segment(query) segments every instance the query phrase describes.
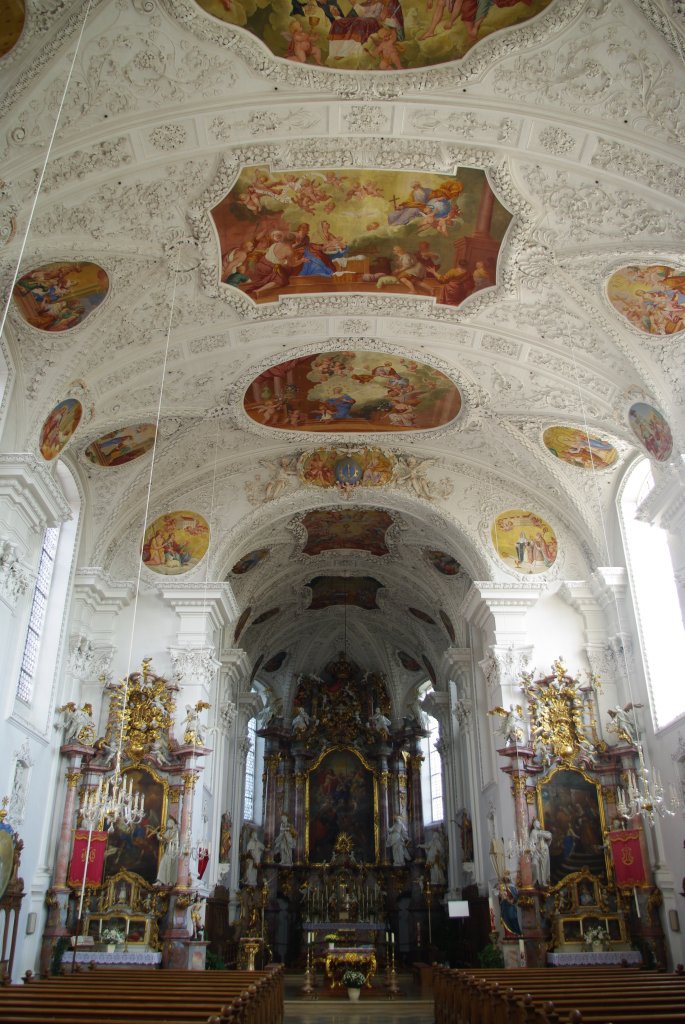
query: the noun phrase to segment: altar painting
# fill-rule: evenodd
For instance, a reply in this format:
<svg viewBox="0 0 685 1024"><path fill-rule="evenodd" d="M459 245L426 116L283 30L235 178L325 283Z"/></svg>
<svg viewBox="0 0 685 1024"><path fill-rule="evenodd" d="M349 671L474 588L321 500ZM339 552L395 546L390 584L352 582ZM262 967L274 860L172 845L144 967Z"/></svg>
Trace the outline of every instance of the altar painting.
<svg viewBox="0 0 685 1024"><path fill-rule="evenodd" d="M607 283L608 299L620 315L641 332L663 337L677 333L685 329L685 270L663 265L627 266L615 272Z"/></svg>
<svg viewBox="0 0 685 1024"><path fill-rule="evenodd" d="M66 446L78 427L82 418L83 408L80 402L75 399L66 399L52 409L42 426L39 441L39 449L45 461L50 461L56 458Z"/></svg>
<svg viewBox="0 0 685 1024"><path fill-rule="evenodd" d="M530 511L517 509L504 512L497 517L493 523L491 532L493 545L499 556L506 565L523 574L535 574L543 572L552 566L556 559L558 550L557 538L553 530L544 520Z"/></svg>
<svg viewBox="0 0 685 1024"><path fill-rule="evenodd" d="M305 483L324 488L336 487L346 489L353 487L371 487L388 485L392 480L396 460L395 456L378 448L365 448L350 452L332 448L323 448L307 454L301 458L299 469L300 479Z"/></svg>
<svg viewBox="0 0 685 1024"><path fill-rule="evenodd" d="M274 173L265 165L244 168L229 192L211 212L218 236L221 264L217 268L221 282L243 292L256 302L275 302L279 296L345 292L428 296L443 304L458 306L472 293L495 285L497 256L512 216L493 195L483 170L461 167L456 176L422 172L334 169Z"/></svg>
<svg viewBox="0 0 685 1024"><path fill-rule="evenodd" d="M144 815L141 821L128 829L122 827L116 820L112 824L112 831L108 833L104 872L104 880L123 870L137 874L149 884L153 884L157 877L160 847L157 831L166 824L167 800L165 784L149 770L140 768L124 769L123 776L126 781L132 780L134 794L141 793L144 797ZM105 828L109 829L109 823L105 821Z"/></svg>
<svg viewBox="0 0 685 1024"><path fill-rule="evenodd" d="M335 842L341 832L349 833L354 839L356 856L363 864L377 862L378 850L377 829L375 823L377 815L377 788L374 773L353 749L335 749L325 754L307 775L306 800L306 855L309 863L320 863L331 859Z"/></svg>
<svg viewBox="0 0 685 1024"><path fill-rule="evenodd" d="M331 433L405 431L437 428L453 421L461 409L461 395L455 384L439 370L414 360L382 353L340 351L299 357L272 366L253 381L244 397L244 408L248 416L261 425L291 431L318 431ZM310 459L308 472L327 471L319 465L313 470Z"/></svg>
<svg viewBox="0 0 685 1024"><path fill-rule="evenodd" d="M13 290L14 303L24 320L33 327L50 332L65 331L80 324L105 298L109 287L109 277L101 266L88 262L60 262L47 263L32 270L19 279Z"/></svg>
<svg viewBox="0 0 685 1024"><path fill-rule="evenodd" d="M615 464L618 458L618 452L610 443L596 436L575 428L562 426L553 426L546 429L543 434L543 442L548 450L560 460L581 468L598 470L610 467Z"/></svg>
<svg viewBox="0 0 685 1024"><path fill-rule="evenodd" d="M317 555L328 550L350 549L365 550L378 557L389 553L385 538L386 532L393 522L392 516L383 510L375 509L323 509L309 512L302 518L302 524L307 531L307 540L302 552L309 555Z"/></svg>
<svg viewBox="0 0 685 1024"><path fill-rule="evenodd" d="M189 571L197 565L207 552L210 534L207 522L201 515L191 511L182 510L168 513L159 517L146 529L142 554L143 563L154 572L165 575L180 575Z"/></svg>
<svg viewBox="0 0 685 1024"><path fill-rule="evenodd" d="M18 40L24 27L25 17L25 0L3 0L3 10L0 22L0 58L9 53Z"/></svg>
<svg viewBox="0 0 685 1024"><path fill-rule="evenodd" d="M85 450L84 454L88 461L95 465L105 467L115 467L123 465L136 459L147 453L154 446L156 435L156 428L154 424L138 424L107 433L91 443Z"/></svg>
<svg viewBox="0 0 685 1024"><path fill-rule="evenodd" d="M569 769L558 769L537 785L538 811L543 828L552 833L550 848L551 884L555 884L571 873L585 870L605 881L607 880L607 866L603 835L604 825L604 811L601 802L599 786L580 771Z"/></svg>
<svg viewBox="0 0 685 1024"><path fill-rule="evenodd" d="M392 71L427 67L460 59L483 38L530 20L547 7L551 0L468 0L462 2L414 0L195 0L200 7L218 19L251 32L276 56L299 63L347 70Z"/></svg>
<svg viewBox="0 0 685 1024"><path fill-rule="evenodd" d="M635 403L629 410L629 422L635 434L650 454L656 461L663 462L670 458L673 447L673 437L669 424L660 412L649 404L643 403Z"/></svg>
<svg viewBox="0 0 685 1024"><path fill-rule="evenodd" d="M250 552L237 561L232 568L231 572L237 575L241 575L246 573L266 559L270 553L270 549L266 548L260 548Z"/></svg>
<svg viewBox="0 0 685 1024"><path fill-rule="evenodd" d="M371 577L353 577L319 576L314 578L305 585L311 589L312 597L308 610L318 610L337 605L352 605L367 610L378 609L376 597L379 589L383 589L383 584Z"/></svg>

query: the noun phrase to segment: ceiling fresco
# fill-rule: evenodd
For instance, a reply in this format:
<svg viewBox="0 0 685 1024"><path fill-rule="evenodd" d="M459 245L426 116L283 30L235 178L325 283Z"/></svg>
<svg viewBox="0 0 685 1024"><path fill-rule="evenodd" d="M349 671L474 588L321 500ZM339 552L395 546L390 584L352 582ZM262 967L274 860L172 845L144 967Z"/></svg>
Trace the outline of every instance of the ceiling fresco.
<svg viewBox="0 0 685 1024"><path fill-rule="evenodd" d="M454 643L456 639L455 629L451 619L443 609L439 609L439 614L442 622L449 636L452 643Z"/></svg>
<svg viewBox="0 0 685 1024"><path fill-rule="evenodd" d="M25 21L25 0L3 0L2 18L0 18L0 59L10 52L20 37Z"/></svg>
<svg viewBox="0 0 685 1024"><path fill-rule="evenodd" d="M397 653L398 658L403 667L408 671L415 672L422 670L420 664L410 655L405 652L400 650Z"/></svg>
<svg viewBox="0 0 685 1024"><path fill-rule="evenodd" d="M264 664L264 671L270 674L277 672L282 666L288 655L288 651L281 651L269 658Z"/></svg>
<svg viewBox="0 0 685 1024"><path fill-rule="evenodd" d="M364 576L341 577L337 576L316 576L305 585L311 589L312 595L308 610L317 610L336 605L353 605L366 610L378 609L377 595L378 589L383 589L383 584L372 577Z"/></svg>
<svg viewBox="0 0 685 1024"><path fill-rule="evenodd" d="M120 466L135 460L148 452L154 446L156 435L155 425L150 423L131 426L112 431L100 437L94 441L85 449L84 454L87 460L94 465L111 468Z"/></svg>
<svg viewBox="0 0 685 1024"><path fill-rule="evenodd" d="M204 517L194 512L183 510L164 514L153 521L145 531L142 555L143 564L153 572L163 575L182 575L194 568L202 559L206 553L209 545L210 534L209 527Z"/></svg>
<svg viewBox="0 0 685 1024"><path fill-rule="evenodd" d="M461 395L455 384L439 370L415 360L362 351L341 351L324 353L292 359L271 367L254 380L245 394L244 407L249 417L262 425L284 430L343 432L379 432L433 429L455 420L461 408Z"/></svg>
<svg viewBox="0 0 685 1024"><path fill-rule="evenodd" d="M77 429L82 419L83 407L77 399L66 399L53 408L43 424L40 432L39 447L41 454L46 461L50 461L56 458L63 450Z"/></svg>
<svg viewBox="0 0 685 1024"><path fill-rule="evenodd" d="M514 509L500 514L492 524L492 541L499 556L506 565L520 573L533 574L544 572L553 565L557 557L558 546L556 536L552 528L540 517L529 511Z"/></svg>
<svg viewBox="0 0 685 1024"><path fill-rule="evenodd" d="M99 265L88 262L77 263L64 261L51 263L40 266L23 275L17 282L13 291L14 304L27 323L38 329L51 332L62 332L79 325L106 297L109 287L108 275Z"/></svg>
<svg viewBox="0 0 685 1024"><path fill-rule="evenodd" d="M261 625L277 615L281 611L280 607L274 607L262 613L253 620L250 627Z"/></svg>
<svg viewBox="0 0 685 1024"><path fill-rule="evenodd" d="M335 449L319 449L302 457L300 465L300 479L305 483L319 487L348 489L356 487L364 488L388 485L392 480L397 461L391 453L387 453L378 448L365 448L351 452Z"/></svg>
<svg viewBox="0 0 685 1024"><path fill-rule="evenodd" d="M469 295L496 284L497 256L512 216L493 194L484 171L462 167L457 176L373 170L335 170L275 173L263 166L244 168L228 195L210 212L218 233L221 256L220 278L223 283L244 292L256 302L273 302L281 296L349 292L422 295L458 307Z"/></svg>
<svg viewBox="0 0 685 1024"><path fill-rule="evenodd" d="M547 449L559 459L572 465L588 469L600 469L607 468L615 464L618 458L618 452L610 443L602 439L575 428L560 426L553 426L544 430L543 441Z"/></svg>
<svg viewBox="0 0 685 1024"><path fill-rule="evenodd" d="M552 0L195 0L200 7L215 17L253 33L277 56L296 62L344 69L389 71L423 67L458 60L482 38L530 19L546 7Z"/></svg>
<svg viewBox="0 0 685 1024"><path fill-rule="evenodd" d="M270 548L260 548L250 552L238 560L232 567L231 572L237 575L242 575L254 568L262 562L270 555Z"/></svg>
<svg viewBox="0 0 685 1024"><path fill-rule="evenodd" d="M636 403L629 409L629 422L635 434L652 457L659 462L664 462L668 460L673 450L673 436L669 425L662 413L647 403Z"/></svg>
<svg viewBox="0 0 685 1024"><path fill-rule="evenodd" d="M648 334L665 337L685 330L685 271L662 265L628 266L614 272L607 284L607 293L610 301L619 314L640 331Z"/></svg>
<svg viewBox="0 0 685 1024"><path fill-rule="evenodd" d="M454 576L458 574L460 567L458 561L448 554L440 550L428 549L425 553L429 561L437 571L446 576Z"/></svg>
<svg viewBox="0 0 685 1024"><path fill-rule="evenodd" d="M433 618L425 612L420 609L413 607L409 607L409 611L414 617L423 622L427 624L434 625L438 625Z"/></svg>
<svg viewBox="0 0 685 1024"><path fill-rule="evenodd" d="M386 543L386 532L393 523L393 518L388 512L378 509L325 509L308 512L302 519L302 524L307 531L307 540L302 550L307 555L318 555L327 550L344 549L364 550L376 556L387 555L389 550Z"/></svg>

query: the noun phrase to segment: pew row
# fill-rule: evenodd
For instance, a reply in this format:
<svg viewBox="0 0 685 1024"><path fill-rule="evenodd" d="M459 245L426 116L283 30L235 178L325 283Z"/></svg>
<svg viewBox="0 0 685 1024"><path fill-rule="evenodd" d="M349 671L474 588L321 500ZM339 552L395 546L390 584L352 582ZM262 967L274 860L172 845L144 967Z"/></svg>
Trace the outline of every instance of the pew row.
<svg viewBox="0 0 685 1024"><path fill-rule="evenodd" d="M646 1024L668 1024L673 1021L685 1022L685 977L681 974L659 974L612 966L599 968L592 967L546 968L454 970L436 967L434 975L435 1009L435 1024Z"/></svg>
<svg viewBox="0 0 685 1024"><path fill-rule="evenodd" d="M0 987L0 1019L5 1024L110 1024L282 1024L284 1011L283 967L273 967L263 971L224 971L210 972L166 971L99 967L56 978L35 981L29 974L24 985Z"/></svg>

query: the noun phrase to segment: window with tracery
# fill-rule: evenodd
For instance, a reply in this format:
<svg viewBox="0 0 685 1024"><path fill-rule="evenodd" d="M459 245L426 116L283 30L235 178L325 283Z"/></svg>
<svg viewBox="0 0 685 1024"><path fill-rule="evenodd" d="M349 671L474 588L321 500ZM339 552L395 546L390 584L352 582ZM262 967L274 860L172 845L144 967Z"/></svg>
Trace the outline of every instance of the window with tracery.
<svg viewBox="0 0 685 1024"><path fill-rule="evenodd" d="M45 622L60 530L59 526L45 529L38 570L32 601L17 687L17 698L25 703L30 703L33 696L35 675L37 668L41 639Z"/></svg>

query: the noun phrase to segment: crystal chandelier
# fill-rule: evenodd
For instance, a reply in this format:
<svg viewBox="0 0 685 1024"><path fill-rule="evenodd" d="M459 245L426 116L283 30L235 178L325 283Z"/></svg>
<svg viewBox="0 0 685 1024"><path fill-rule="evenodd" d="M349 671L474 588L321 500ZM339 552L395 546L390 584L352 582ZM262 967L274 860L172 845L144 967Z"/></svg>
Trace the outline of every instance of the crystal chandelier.
<svg viewBox="0 0 685 1024"><path fill-rule="evenodd" d="M637 772L630 770L626 773L627 783L625 788L618 787L616 801L617 813L622 820L626 821L639 815L644 815L651 825L654 825L658 817L664 818L673 817L680 807L680 802L675 786L670 782L668 786L668 794L666 794L657 769L648 770L640 752L640 766Z"/></svg>
<svg viewBox="0 0 685 1024"><path fill-rule="evenodd" d="M81 807L82 821L91 832L99 821L108 822L108 831L112 832L117 822L127 829L140 822L144 815L144 795L140 792L133 793L133 779L123 777L118 764L113 774L107 781L101 778L96 789L86 794Z"/></svg>

